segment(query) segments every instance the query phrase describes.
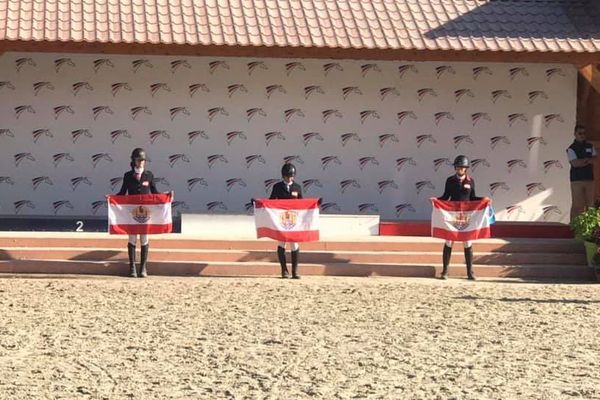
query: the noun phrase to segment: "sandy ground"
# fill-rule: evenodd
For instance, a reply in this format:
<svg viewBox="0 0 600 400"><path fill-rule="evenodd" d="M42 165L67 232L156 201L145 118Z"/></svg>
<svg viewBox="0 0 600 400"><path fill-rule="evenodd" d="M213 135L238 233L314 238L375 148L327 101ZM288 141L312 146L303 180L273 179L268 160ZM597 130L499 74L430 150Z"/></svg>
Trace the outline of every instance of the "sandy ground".
<svg viewBox="0 0 600 400"><path fill-rule="evenodd" d="M542 284L514 282L383 278L303 278L300 282L266 278L150 278L146 280L104 277L0 277L0 399L455 399L600 399L600 284Z"/></svg>

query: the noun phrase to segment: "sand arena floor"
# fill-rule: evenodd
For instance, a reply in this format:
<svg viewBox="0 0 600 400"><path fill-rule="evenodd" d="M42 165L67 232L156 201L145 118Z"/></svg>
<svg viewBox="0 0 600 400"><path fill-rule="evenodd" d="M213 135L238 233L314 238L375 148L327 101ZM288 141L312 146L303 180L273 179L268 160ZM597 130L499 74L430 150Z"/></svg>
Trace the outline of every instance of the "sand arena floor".
<svg viewBox="0 0 600 400"><path fill-rule="evenodd" d="M144 280L107 277L0 277L0 399L429 399L600 399L600 284L540 284L509 282L419 279L310 277L297 281L262 278L151 278Z"/></svg>

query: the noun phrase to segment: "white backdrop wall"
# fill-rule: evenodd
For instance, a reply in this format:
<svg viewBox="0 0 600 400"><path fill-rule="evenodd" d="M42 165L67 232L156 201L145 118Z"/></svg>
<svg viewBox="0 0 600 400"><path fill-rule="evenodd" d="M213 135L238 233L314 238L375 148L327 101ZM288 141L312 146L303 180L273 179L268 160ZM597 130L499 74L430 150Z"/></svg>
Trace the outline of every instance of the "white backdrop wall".
<svg viewBox="0 0 600 400"><path fill-rule="evenodd" d="M148 166L159 179L159 190L175 190L178 211L246 213L249 200L267 195L285 158L297 165L299 182L304 184L306 196L323 197L325 213L376 213L384 219L428 219L431 211L428 197L441 195L446 177L452 173L451 160L460 153L476 160L472 170L478 196L492 196L499 220L567 221L570 197L565 149L572 140L576 99L576 69L567 65L313 60L101 55L8 53L0 56L0 214L41 215L106 215L105 194L118 191L133 147L145 147L151 160Z"/></svg>

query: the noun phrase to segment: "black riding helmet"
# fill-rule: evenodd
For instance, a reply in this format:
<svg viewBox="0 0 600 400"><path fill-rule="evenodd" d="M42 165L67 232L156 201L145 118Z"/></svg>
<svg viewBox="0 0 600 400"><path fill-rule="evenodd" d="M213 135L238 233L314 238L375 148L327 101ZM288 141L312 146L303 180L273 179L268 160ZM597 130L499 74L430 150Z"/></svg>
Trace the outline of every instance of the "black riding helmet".
<svg viewBox="0 0 600 400"><path fill-rule="evenodd" d="M290 163L287 163L282 166L281 173L282 177L294 177L296 174L296 169L294 165Z"/></svg>
<svg viewBox="0 0 600 400"><path fill-rule="evenodd" d="M142 148L136 148L132 151L131 155L131 159L132 161L141 160L146 160L146 153L144 149Z"/></svg>
<svg viewBox="0 0 600 400"><path fill-rule="evenodd" d="M467 157L463 155L460 155L456 157L453 164L454 167L461 167L468 168L470 167L470 163L468 158Z"/></svg>

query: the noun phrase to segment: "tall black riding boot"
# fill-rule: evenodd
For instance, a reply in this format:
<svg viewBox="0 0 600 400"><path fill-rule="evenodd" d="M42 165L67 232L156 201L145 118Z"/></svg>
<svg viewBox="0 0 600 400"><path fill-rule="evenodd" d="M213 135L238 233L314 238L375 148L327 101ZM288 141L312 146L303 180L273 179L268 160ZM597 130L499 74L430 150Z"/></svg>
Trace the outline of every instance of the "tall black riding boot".
<svg viewBox="0 0 600 400"><path fill-rule="evenodd" d="M289 276L287 268L286 262L285 248L278 246L277 248L277 252L278 258L281 268L281 277L284 279L288 278Z"/></svg>
<svg viewBox="0 0 600 400"><path fill-rule="evenodd" d="M297 250L291 252L292 266L292 279L300 279L300 277L298 273L298 266L299 250Z"/></svg>
<svg viewBox="0 0 600 400"><path fill-rule="evenodd" d="M136 267L135 262L135 256L136 246L130 243L128 243L127 248L128 248L129 268L130 268L129 272L129 276L132 277L137 277Z"/></svg>
<svg viewBox="0 0 600 400"><path fill-rule="evenodd" d="M473 272L473 250L472 245L471 247L465 248L464 247L464 252L466 264L467 272L467 276L469 280L476 280L476 278Z"/></svg>
<svg viewBox="0 0 600 400"><path fill-rule="evenodd" d="M452 247L450 247L445 244L444 243L443 254L443 269L442 273L441 278L445 280L448 279L449 272L448 272L451 255L452 249Z"/></svg>
<svg viewBox="0 0 600 400"><path fill-rule="evenodd" d="M147 277L147 271L146 266L148 255L149 246L148 244L146 245L142 245L141 248L141 253L140 270L139 277L143 278Z"/></svg>

